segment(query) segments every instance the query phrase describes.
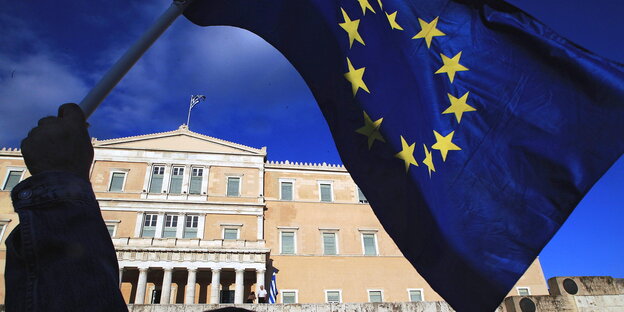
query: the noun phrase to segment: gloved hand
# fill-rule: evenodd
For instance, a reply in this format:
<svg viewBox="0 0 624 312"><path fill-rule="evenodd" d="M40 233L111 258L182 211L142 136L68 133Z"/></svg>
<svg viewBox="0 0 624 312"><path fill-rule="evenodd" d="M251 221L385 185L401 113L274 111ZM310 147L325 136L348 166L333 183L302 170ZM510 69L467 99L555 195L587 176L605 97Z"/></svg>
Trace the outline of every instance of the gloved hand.
<svg viewBox="0 0 624 312"><path fill-rule="evenodd" d="M51 116L40 119L37 127L33 128L21 143L22 155L31 174L35 175L47 171L67 171L89 180L89 170L93 160L94 152L87 129L88 125L83 112L77 104L69 103L60 106L57 117Z"/></svg>

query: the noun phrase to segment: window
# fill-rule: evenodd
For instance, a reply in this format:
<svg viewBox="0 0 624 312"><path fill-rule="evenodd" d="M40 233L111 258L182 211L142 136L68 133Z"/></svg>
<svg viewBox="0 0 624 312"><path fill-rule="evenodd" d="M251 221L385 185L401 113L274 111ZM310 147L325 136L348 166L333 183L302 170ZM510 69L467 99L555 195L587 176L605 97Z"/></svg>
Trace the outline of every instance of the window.
<svg viewBox="0 0 624 312"><path fill-rule="evenodd" d="M293 199L293 182L291 181L283 181L281 182L280 183L280 198L281 200L285 200L292 201Z"/></svg>
<svg viewBox="0 0 624 312"><path fill-rule="evenodd" d="M240 177L228 177L227 182L227 196L232 197L236 197L240 196Z"/></svg>
<svg viewBox="0 0 624 312"><path fill-rule="evenodd" d="M408 289L408 294L409 298L408 298L410 302L419 302L424 300L423 294L423 290L421 289Z"/></svg>
<svg viewBox="0 0 624 312"><path fill-rule="evenodd" d="M149 193L160 193L162 190L162 186L164 174L164 171L165 167L163 166L154 166L153 168L151 180L150 182Z"/></svg>
<svg viewBox="0 0 624 312"><path fill-rule="evenodd" d="M170 184L169 191L170 193L175 194L180 194L182 190L182 184L184 172L184 167L173 167Z"/></svg>
<svg viewBox="0 0 624 312"><path fill-rule="evenodd" d="M517 291L519 296L528 296L530 295L530 291L529 287L517 287Z"/></svg>
<svg viewBox="0 0 624 312"><path fill-rule="evenodd" d="M323 251L324 255L336 255L337 253L337 245L336 234L338 233L332 232L324 232L322 233L323 243Z"/></svg>
<svg viewBox="0 0 624 312"><path fill-rule="evenodd" d="M359 187L357 189L358 195L358 199L359 203L368 203L368 201Z"/></svg>
<svg viewBox="0 0 624 312"><path fill-rule="evenodd" d="M144 216L144 220L142 232L141 237L155 237L157 218L158 220L158 215L156 214L145 214Z"/></svg>
<svg viewBox="0 0 624 312"><path fill-rule="evenodd" d="M287 304L296 304L298 301L297 290L280 290L282 297L282 303Z"/></svg>
<svg viewBox="0 0 624 312"><path fill-rule="evenodd" d="M381 290L369 290L368 292L369 302L375 303L379 302L383 302L383 294Z"/></svg>
<svg viewBox="0 0 624 312"><path fill-rule="evenodd" d="M283 254L295 254L295 232L293 231L282 231L281 234L281 246L280 253Z"/></svg>
<svg viewBox="0 0 624 312"><path fill-rule="evenodd" d="M187 215L186 217L186 221L184 229L183 237L186 238L197 238L198 230L198 228L199 216L195 215Z"/></svg>
<svg viewBox="0 0 624 312"><path fill-rule="evenodd" d="M223 233L223 239L226 240L236 240L240 237L238 235L239 233L239 229L237 228L224 228Z"/></svg>
<svg viewBox="0 0 624 312"><path fill-rule="evenodd" d="M374 256L377 255L377 251L376 236L374 233L362 233L362 241L364 253L364 255Z"/></svg>
<svg viewBox="0 0 624 312"><path fill-rule="evenodd" d="M3 188L3 190L10 191L19 183L22 177L24 171L22 170L10 170L5 181Z"/></svg>
<svg viewBox="0 0 624 312"><path fill-rule="evenodd" d="M123 191L124 182L126 174L125 172L113 172L111 178L110 184L109 187L109 191L114 192L119 192Z"/></svg>
<svg viewBox="0 0 624 312"><path fill-rule="evenodd" d="M339 290L326 290L326 302L329 303L340 303L341 301L341 291Z"/></svg>
<svg viewBox="0 0 624 312"><path fill-rule="evenodd" d="M189 189L189 194L200 194L202 185L203 173L203 168L192 168L192 170Z"/></svg>
<svg viewBox="0 0 624 312"><path fill-rule="evenodd" d="M326 183L321 183L319 184L320 192L320 198L321 202L332 202L332 184Z"/></svg>
<svg viewBox="0 0 624 312"><path fill-rule="evenodd" d="M106 224L107 229L109 233L110 237L114 237L115 233L115 228L117 227L113 224Z"/></svg>
<svg viewBox="0 0 624 312"><path fill-rule="evenodd" d="M176 237L178 221L178 216L176 215L165 215L165 221L163 233L163 237L166 238L171 238Z"/></svg>
<svg viewBox="0 0 624 312"><path fill-rule="evenodd" d="M4 235L5 232L8 226L8 223L12 220L8 219L2 219L4 220L0 220L0 241L3 239Z"/></svg>

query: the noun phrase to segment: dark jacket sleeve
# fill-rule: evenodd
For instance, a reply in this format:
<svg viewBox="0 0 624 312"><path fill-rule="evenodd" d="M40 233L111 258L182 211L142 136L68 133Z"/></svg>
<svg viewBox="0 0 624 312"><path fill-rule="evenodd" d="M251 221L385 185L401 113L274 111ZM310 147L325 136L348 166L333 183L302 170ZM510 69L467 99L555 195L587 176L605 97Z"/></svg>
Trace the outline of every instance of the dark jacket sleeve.
<svg viewBox="0 0 624 312"><path fill-rule="evenodd" d="M128 311L119 289L118 265L114 248L93 192L90 183L82 178L67 172L45 172L24 180L13 189L11 194L14 208L18 214L20 222L6 240L7 258L5 273L6 293L6 312L22 311Z"/></svg>

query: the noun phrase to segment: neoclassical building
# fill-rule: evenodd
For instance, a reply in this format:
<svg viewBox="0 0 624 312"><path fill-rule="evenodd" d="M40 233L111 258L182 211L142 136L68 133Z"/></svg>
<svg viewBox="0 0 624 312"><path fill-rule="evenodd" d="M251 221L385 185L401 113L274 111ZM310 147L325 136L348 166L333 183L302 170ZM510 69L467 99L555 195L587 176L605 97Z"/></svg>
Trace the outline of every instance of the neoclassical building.
<svg viewBox="0 0 624 312"><path fill-rule="evenodd" d="M260 285L268 285L273 271L276 275L279 303L440 301L441 297L434 292L404 257L380 224L364 197L343 166L335 165L267 161L267 148L253 148L192 132L185 125L174 131L107 140L93 140L95 158L91 168L90 179L116 250L120 268L121 289L127 303L242 303L252 290L257 294ZM0 235L2 242L19 221L12 208L9 194L12 187L29 175L18 149L0 149ZM509 295L547 295L548 291L540 264L537 258ZM0 270L4 271L6 248L3 243L0 249ZM4 282L0 289L0 301L4 301Z"/></svg>

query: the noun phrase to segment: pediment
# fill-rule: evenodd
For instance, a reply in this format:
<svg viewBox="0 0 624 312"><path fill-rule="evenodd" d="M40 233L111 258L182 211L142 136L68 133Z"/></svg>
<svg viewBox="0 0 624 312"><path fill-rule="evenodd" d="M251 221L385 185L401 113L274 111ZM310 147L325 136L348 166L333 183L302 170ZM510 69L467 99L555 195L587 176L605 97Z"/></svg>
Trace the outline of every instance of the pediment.
<svg viewBox="0 0 624 312"><path fill-rule="evenodd" d="M214 153L245 155L266 155L266 148L258 149L215 138L190 131L184 125L177 130L168 132L151 134L131 137L99 141L94 139L93 143L94 147L149 150L178 151L191 152Z"/></svg>

